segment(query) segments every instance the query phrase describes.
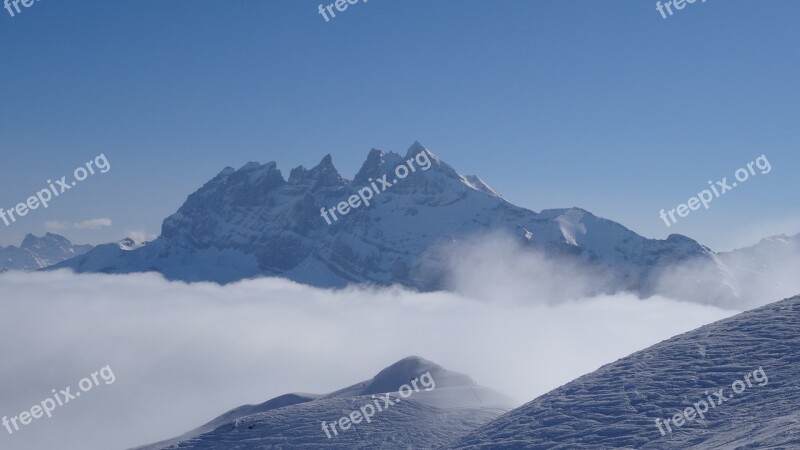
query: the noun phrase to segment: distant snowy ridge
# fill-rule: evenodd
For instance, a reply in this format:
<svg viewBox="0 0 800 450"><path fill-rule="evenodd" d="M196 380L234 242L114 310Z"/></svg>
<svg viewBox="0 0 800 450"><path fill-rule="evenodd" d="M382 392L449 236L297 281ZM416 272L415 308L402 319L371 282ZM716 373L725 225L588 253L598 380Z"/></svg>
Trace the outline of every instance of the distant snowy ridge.
<svg viewBox="0 0 800 450"><path fill-rule="evenodd" d="M142 447L138 450L178 449L182 448L203 449L363 449L432 448L443 444L499 416L513 407L514 401L503 395L478 385L466 375L450 371L422 358L414 356L403 359L381 371L373 378L326 395L292 394L281 396L259 405L236 408L201 427L178 438ZM362 421L335 435L322 430L322 420L331 423L389 393L394 404L375 413L369 423ZM421 389L407 398L400 398L397 393L401 386L429 372L436 387L430 390Z"/></svg>
<svg viewBox="0 0 800 450"><path fill-rule="evenodd" d="M19 247L14 246L0 247L0 270L36 270L47 267L73 257L84 254L92 249L92 245L76 245L63 236L47 232L44 236L38 237L31 234L26 235Z"/></svg>
<svg viewBox="0 0 800 450"><path fill-rule="evenodd" d="M608 365L537 398L447 445L443 449L501 449L518 448L541 449L614 448L696 450L707 449L757 449L800 448L800 297L795 297L737 315L670 339ZM732 383L761 367L768 376L768 383L750 387L708 411L704 420L689 421L663 436L654 420L670 418L720 388L725 388L723 395L730 396Z"/></svg>

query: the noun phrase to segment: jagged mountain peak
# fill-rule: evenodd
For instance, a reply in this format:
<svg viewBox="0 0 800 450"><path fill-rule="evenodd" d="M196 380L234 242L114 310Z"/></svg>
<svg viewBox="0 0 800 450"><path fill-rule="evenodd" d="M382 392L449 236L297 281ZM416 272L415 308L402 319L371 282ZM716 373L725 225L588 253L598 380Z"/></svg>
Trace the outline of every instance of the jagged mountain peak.
<svg viewBox="0 0 800 450"><path fill-rule="evenodd" d="M262 164L258 162L248 162L239 169L238 171L249 171L259 169L262 167Z"/></svg>
<svg viewBox="0 0 800 450"><path fill-rule="evenodd" d="M409 158L423 151L429 151L425 146L418 141L415 140L408 149L405 156L407 158Z"/></svg>
<svg viewBox="0 0 800 450"><path fill-rule="evenodd" d="M366 159L353 179L355 183L362 185L367 184L370 178L374 179L378 178L383 174L393 170L396 165L402 163L402 157L398 154L390 151L386 151L373 148L368 154Z"/></svg>
<svg viewBox="0 0 800 450"><path fill-rule="evenodd" d="M72 244L68 239L63 236L48 232L40 238L30 233L25 236L21 244L20 248L27 249L32 249L41 248L48 245L68 246Z"/></svg>
<svg viewBox="0 0 800 450"><path fill-rule="evenodd" d="M605 271L614 288L652 295L656 277L664 267L698 257L717 271L712 254L690 239L649 240L613 221L600 218L580 208L545 210L539 213L508 203L477 175L462 176L418 142L413 143L405 158L394 152L372 149L352 182L341 177L328 154L313 168L296 167L285 181L274 162L265 164L249 163L237 171L226 170L192 194L177 212L164 220L160 238L127 252L103 249L58 265L83 271L128 272L157 270L169 278L190 281L209 280L224 283L262 275L279 276L321 287L342 287L352 283L397 284L428 291L447 288L447 269L440 260L443 245L494 232L504 233L523 241L527 250L572 258ZM403 178L396 170L400 165L416 167Z"/></svg>
<svg viewBox="0 0 800 450"><path fill-rule="evenodd" d="M342 177L334 166L331 154L326 154L317 165L310 169L307 169L301 165L291 170L288 183L294 185L307 185L313 189L342 186L346 184L346 180Z"/></svg>
<svg viewBox="0 0 800 450"><path fill-rule="evenodd" d="M262 164L257 162L249 162L243 166L233 174L240 181L246 180L248 182L253 182L258 183L258 181L267 178L284 180L282 175L279 169L277 169L277 162L273 161Z"/></svg>
<svg viewBox="0 0 800 450"><path fill-rule="evenodd" d="M34 248L40 243L42 238L38 237L31 233L25 235L19 248Z"/></svg>
<svg viewBox="0 0 800 450"><path fill-rule="evenodd" d="M82 255L94 248L90 245L75 245L67 238L58 234L47 232L44 236L38 237L30 233L25 236L20 247L11 246L4 248L0 246L0 269L25 270L36 270L47 267L77 256Z"/></svg>
<svg viewBox="0 0 800 450"><path fill-rule="evenodd" d="M316 167L314 168L319 170L330 169L335 170L333 163L332 155L329 153L324 156L320 162Z"/></svg>

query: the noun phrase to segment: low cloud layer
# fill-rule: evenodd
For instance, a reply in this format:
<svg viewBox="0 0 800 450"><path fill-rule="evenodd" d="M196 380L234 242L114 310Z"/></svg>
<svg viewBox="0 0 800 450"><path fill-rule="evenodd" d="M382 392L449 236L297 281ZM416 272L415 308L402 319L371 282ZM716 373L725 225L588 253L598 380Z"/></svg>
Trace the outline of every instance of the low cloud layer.
<svg viewBox="0 0 800 450"><path fill-rule="evenodd" d="M542 252L523 247L518 239L504 233L489 233L444 247L446 282L449 289L461 295L481 301L511 305L553 305L563 302L591 297L599 294L617 291L611 279L599 270L568 256L545 256Z"/></svg>
<svg viewBox="0 0 800 450"><path fill-rule="evenodd" d="M545 256L542 252L523 247L518 239L502 234L489 234L444 247L445 263L438 266L444 267L450 289L464 296L478 300L511 305L552 305L620 291L619 278L568 256ZM800 239L781 237L754 247L735 252L714 255L710 258L691 259L655 272L652 281L652 292L674 299L729 309L746 310L800 294Z"/></svg>
<svg viewBox="0 0 800 450"><path fill-rule="evenodd" d="M600 366L672 336L735 313L730 310L657 298L642 301L627 294L548 304L523 304L499 301L503 296L520 295L522 288L500 283L485 289L483 300L445 293L418 294L398 289L351 289L334 291L312 288L277 279L252 280L225 286L203 283L168 282L156 274L116 275L77 275L62 271L46 273L7 273L0 275L3 313L0 319L0 415L14 416L49 397L52 389L62 389L109 364L116 377L114 384L101 386L57 410L52 418L41 418L11 436L0 427L0 448L29 449L53 448L118 449L176 436L236 406L263 401L290 391L325 393L373 376L381 369L407 355L420 355L451 369L469 374L478 382L525 402Z"/></svg>

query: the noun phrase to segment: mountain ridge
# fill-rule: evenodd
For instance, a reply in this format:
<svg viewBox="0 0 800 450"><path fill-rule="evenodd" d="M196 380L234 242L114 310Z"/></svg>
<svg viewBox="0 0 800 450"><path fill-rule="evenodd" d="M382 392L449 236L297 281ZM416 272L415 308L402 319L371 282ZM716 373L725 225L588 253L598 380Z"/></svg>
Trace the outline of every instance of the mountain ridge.
<svg viewBox="0 0 800 450"><path fill-rule="evenodd" d="M602 367L531 401L447 445L442 449L569 448L705 449L712 448L798 448L800 438L796 406L800 398L800 387L796 376L800 363L800 295L730 317L669 339ZM663 421L683 412L701 400L706 401L709 410L702 419L697 417L667 431ZM756 384L748 380L748 373L761 369L767 382ZM727 401L709 405L709 393L721 389ZM737 393L734 384L741 380L744 390ZM660 429L656 419L662 420Z"/></svg>
<svg viewBox="0 0 800 450"><path fill-rule="evenodd" d="M261 448L361 449L384 448L423 448L448 442L457 435L474 428L511 409L516 402L504 395L479 385L467 375L452 371L418 356L408 356L383 369L372 378L324 395L310 394L285 394L258 405L247 405L231 410L196 429L176 438L136 448L139 450L150 450L186 448L203 449L230 448L252 449ZM366 405L385 404L373 412L368 421L358 420L333 434L330 428L325 432L321 424L335 422L352 411L365 411ZM400 392L411 392L407 396Z"/></svg>
<svg viewBox="0 0 800 450"><path fill-rule="evenodd" d="M341 177L328 153L314 168L295 167L285 179L274 161L263 164L251 162L236 170L228 166L192 194L178 210L163 221L160 237L130 252L104 246L53 266L83 272L123 273L157 271L169 279L226 283L262 276L278 276L314 286L340 288L356 282L384 286L396 284L423 291L453 289L443 249L460 245L471 237L500 232L512 237L525 249L568 260L602 274L607 283L590 294L632 291L643 297L675 290L674 283L661 282L664 274L690 262L701 265L709 277L701 297L688 288L677 294L718 300L737 296L736 285L720 256L689 237L674 234L663 240L645 238L616 222L596 216L581 208L544 209L538 213L510 203L476 175L462 175L417 141L403 155L373 148L352 180ZM384 174L392 186L375 194L368 205L364 204L328 225L320 213L324 209L335 207ZM399 181L393 174L398 165L413 161L415 156L422 167Z"/></svg>
<svg viewBox="0 0 800 450"><path fill-rule="evenodd" d="M91 244L82 245L74 244L64 236L48 232L44 236L38 237L30 233L25 236L19 247L14 246L0 247L0 269L7 270L38 270L77 256L84 254L94 248Z"/></svg>

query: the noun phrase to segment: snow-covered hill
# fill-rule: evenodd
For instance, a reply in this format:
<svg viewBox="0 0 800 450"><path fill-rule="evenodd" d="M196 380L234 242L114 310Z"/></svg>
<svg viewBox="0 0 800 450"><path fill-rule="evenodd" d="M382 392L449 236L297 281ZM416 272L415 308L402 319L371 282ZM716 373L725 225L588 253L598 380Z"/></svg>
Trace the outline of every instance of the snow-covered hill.
<svg viewBox="0 0 800 450"><path fill-rule="evenodd" d="M12 246L0 247L0 269L17 270L36 270L47 267L73 257L84 254L92 249L92 245L77 245L60 235L47 232L44 236L40 237L29 234L24 238L20 247Z"/></svg>
<svg viewBox="0 0 800 450"><path fill-rule="evenodd" d="M601 368L536 399L504 415L443 448L472 449L585 449L594 448L679 449L800 449L800 297L794 297L711 324L668 340ZM695 411L707 409L702 418L686 409L696 407ZM684 412L684 419L679 419L676 427L674 415ZM664 423L667 418L671 421L670 432ZM718 389L726 400L720 403Z"/></svg>
<svg viewBox="0 0 800 450"><path fill-rule="evenodd" d="M663 269L689 261L702 261L715 268L717 262L709 249L686 237L674 234L665 240L646 239L621 225L578 208L544 210L538 213L510 204L478 177L461 175L418 143L413 144L405 156L373 149L352 181L340 176L328 155L313 169L298 167L285 180L274 161L266 164L249 163L238 170L228 167L191 195L178 211L164 221L160 238L132 251L100 246L92 252L56 265L82 272L120 273L157 271L174 280L227 282L264 275L280 276L319 287L340 287L350 283L399 284L423 290L449 288L443 248L456 246L469 237L498 231L514 237L525 248L573 260L603 274L612 290L634 290L644 294L651 294ZM319 210L333 207L386 174L394 185L374 197L368 207L363 205L328 225ZM421 153L431 162L429 170L418 169L402 180L394 179L394 168ZM728 283L713 283L721 296L731 294ZM720 270L715 279L725 278Z"/></svg>
<svg viewBox="0 0 800 450"><path fill-rule="evenodd" d="M447 370L438 365L419 357L408 357L386 368L371 379L326 395L288 394L254 406L250 405L237 408L178 438L140 448L149 450L187 448L198 449L341 449L418 448L434 448L484 424L510 410L514 403L511 399L489 389L479 386L469 376ZM355 411L364 411L371 416L368 423L363 416L352 416L357 423L346 423L334 433L330 425ZM412 390L398 393L403 385L408 385ZM323 421L328 424L328 431L323 430ZM365 405L373 405L371 411Z"/></svg>

